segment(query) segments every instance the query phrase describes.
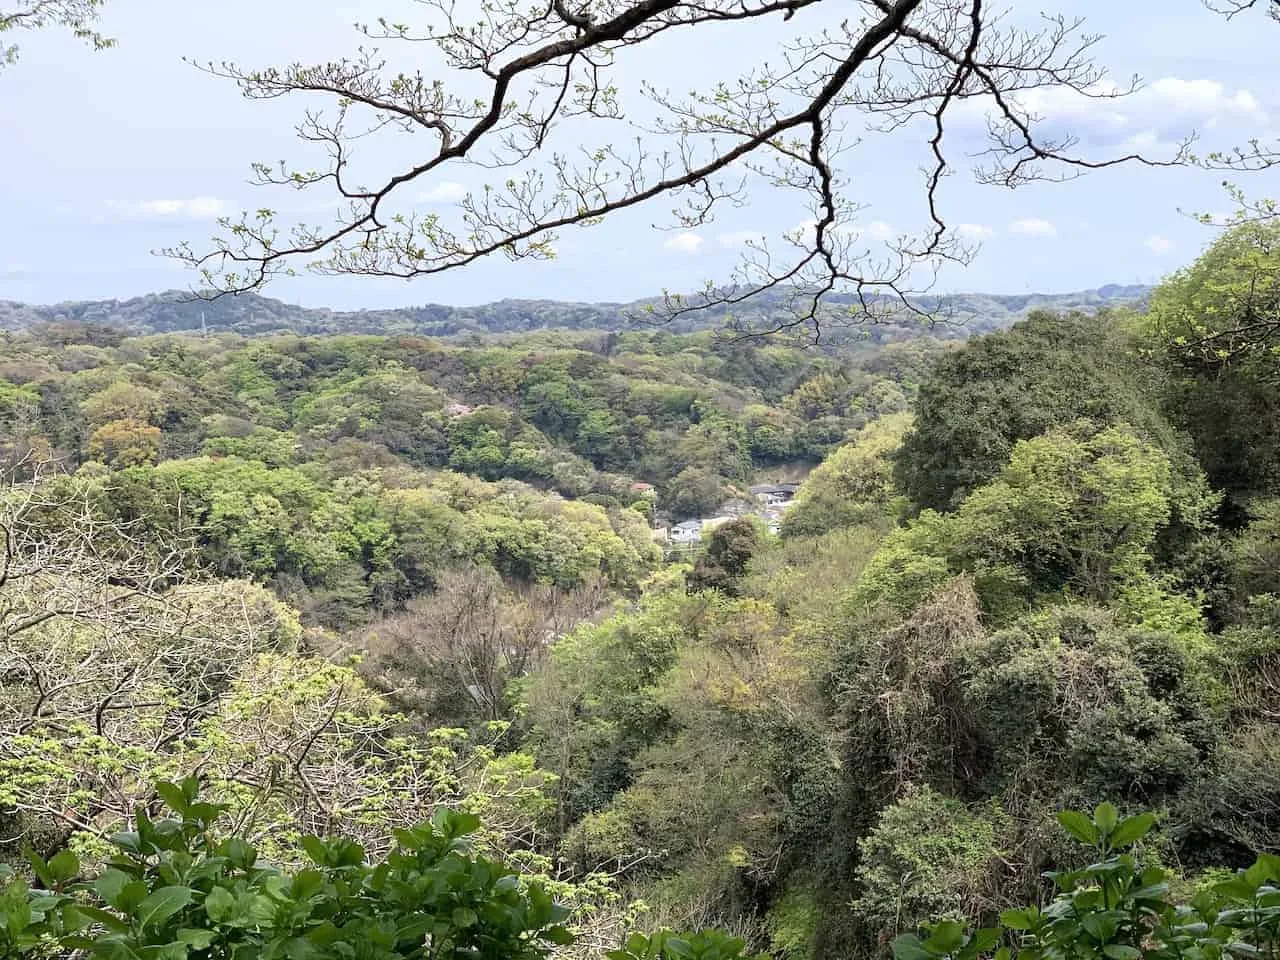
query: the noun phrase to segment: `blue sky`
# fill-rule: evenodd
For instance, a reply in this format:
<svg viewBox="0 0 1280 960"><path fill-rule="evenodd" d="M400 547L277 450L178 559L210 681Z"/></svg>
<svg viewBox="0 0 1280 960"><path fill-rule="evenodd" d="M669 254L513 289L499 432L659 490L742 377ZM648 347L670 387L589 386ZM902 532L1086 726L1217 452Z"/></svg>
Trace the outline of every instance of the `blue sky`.
<svg viewBox="0 0 1280 960"><path fill-rule="evenodd" d="M279 203L282 199L246 185L250 162L300 157L291 133L300 103L246 103L232 86L191 68L181 58L232 60L250 66L341 57L361 41L350 25L382 15L410 21L422 13L412 2L281 0L109 0L103 28L121 41L117 50L94 54L57 33L22 36L23 58L0 75L0 298L37 302L129 296L192 284L192 276L149 252L156 247L210 236L217 214ZM1151 282L1193 258L1213 236L1178 210L1225 210L1219 176L1205 172L1130 168L1097 173L1072 183L1007 190L977 185L964 173L947 180L943 199L948 216L983 245L974 263L942 274L940 289L1007 293L1074 290L1110 282ZM1087 150L1104 155L1134 142L1157 149L1196 127L1209 147L1280 134L1280 93L1273 64L1280 28L1259 14L1226 22L1194 0L1045 0L1032 6L1014 0L1014 16L1033 15L1042 7L1087 17L1090 29L1105 35L1096 52L1118 81L1139 73L1148 86L1128 100L1086 106L1049 95L1040 106L1046 118L1079 134ZM413 283L310 277L279 281L265 292L301 303L347 308L438 302L469 305L505 297L551 297L576 300L628 299L727 278L745 236L788 231L809 215L793 198L761 187L749 204L690 234L653 229L663 210L647 210L562 236L555 263L492 263ZM868 139L848 160L849 192L867 207L861 223L871 237L920 230L924 223L920 197L921 136ZM756 57L768 56L776 42L772 24L732 33L684 36L618 69L622 86L657 76L681 89L735 76ZM460 167L416 188L415 204L445 208L461 189L482 184L479 172ZM1275 194L1277 178L1244 181L1253 192ZM391 163L407 153L400 142L373 159ZM970 135L957 124L957 148Z"/></svg>

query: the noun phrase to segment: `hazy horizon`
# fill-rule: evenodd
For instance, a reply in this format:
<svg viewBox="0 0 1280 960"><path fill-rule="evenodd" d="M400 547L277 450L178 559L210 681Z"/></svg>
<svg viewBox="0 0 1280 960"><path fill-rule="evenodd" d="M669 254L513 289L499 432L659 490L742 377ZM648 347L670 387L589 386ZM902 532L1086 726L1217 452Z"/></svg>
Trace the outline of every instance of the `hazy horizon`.
<svg viewBox="0 0 1280 960"><path fill-rule="evenodd" d="M616 300L595 299L591 300L562 297L509 295L466 303L425 300L380 306L333 307L322 303L309 303L296 299L275 295L269 285L265 290L243 296L256 296L309 310L329 310L342 313L406 310L431 306L440 306L456 309L472 309L503 302L513 301L557 303L579 305L624 305L660 296L661 292L648 296ZM1129 282L1110 281L1104 283L1053 290L1043 289L1023 291L993 290L972 290L968 289L924 292L920 297L962 297L967 296L1012 297L1034 296L1057 297L1100 290L1112 287L1153 286L1139 281ZM41 302L0 297L0 301L41 309L45 309L68 304L118 302L122 303L144 299L148 297L191 293L180 288L169 288L121 296L83 297Z"/></svg>

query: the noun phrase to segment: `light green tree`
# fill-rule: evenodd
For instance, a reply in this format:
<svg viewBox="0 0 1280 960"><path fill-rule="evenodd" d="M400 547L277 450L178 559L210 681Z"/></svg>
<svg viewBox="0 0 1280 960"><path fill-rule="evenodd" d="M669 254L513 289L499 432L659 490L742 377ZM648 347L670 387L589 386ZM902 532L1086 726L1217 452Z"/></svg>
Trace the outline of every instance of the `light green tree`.
<svg viewBox="0 0 1280 960"><path fill-rule="evenodd" d="M1146 321L1153 336L1181 362L1192 368L1221 368L1269 358L1273 364L1280 364L1280 221L1246 223L1228 230L1192 265L1176 272L1154 291Z"/></svg>
<svg viewBox="0 0 1280 960"><path fill-rule="evenodd" d="M928 510L909 526L893 533L867 568L853 596L857 603L884 601L908 608L949 573L971 570L988 609L1015 609L1032 595L1065 591L1105 603L1148 574L1157 534L1169 524L1175 513L1191 527L1204 527L1219 500L1202 479L1189 488L1176 484L1169 457L1122 426L1100 428L1087 420L1015 444L1010 460L994 481L973 492L956 513L944 516Z"/></svg>
<svg viewBox="0 0 1280 960"><path fill-rule="evenodd" d="M1145 319L1149 356L1166 365L1170 375L1166 407L1169 416L1193 437L1199 459L1213 483L1228 493L1229 523L1245 523L1250 498L1280 495L1280 328L1280 219L1264 222L1248 222L1228 230L1195 264L1170 276L1154 293Z"/></svg>
<svg viewBox="0 0 1280 960"><path fill-rule="evenodd" d="M893 414L870 423L839 448L809 475L796 496L796 503L784 517L782 530L786 536L816 535L841 527L859 524L886 525L892 518L896 489L894 484L892 455L896 450L910 422L909 414Z"/></svg>

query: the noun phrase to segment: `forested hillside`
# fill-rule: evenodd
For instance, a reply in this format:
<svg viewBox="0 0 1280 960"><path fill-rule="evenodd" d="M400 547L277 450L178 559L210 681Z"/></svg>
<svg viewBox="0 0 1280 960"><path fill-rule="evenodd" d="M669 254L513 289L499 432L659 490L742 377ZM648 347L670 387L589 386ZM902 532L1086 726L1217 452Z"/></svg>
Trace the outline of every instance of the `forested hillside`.
<svg viewBox="0 0 1280 960"><path fill-rule="evenodd" d="M301 307L252 293L206 301L181 290L120 301L96 301L38 305L0 301L0 329L21 329L49 322L70 321L111 326L137 334L207 330L251 335L275 332L320 333L401 334L444 337L464 334L517 333L552 329L617 331L658 326L678 333L719 328L731 317L747 327L768 326L769 319L785 309L786 293L773 291L758 294L731 308L720 306L697 311L675 321L656 311L663 304L661 298L622 304L589 304L554 301L508 300L476 307L453 307L432 304L413 308L342 312ZM853 331L854 338L889 341L913 337L926 327L935 337L954 338L1006 326L1035 309L1084 310L1142 302L1151 288L1138 285L1110 285L1093 290L1063 294L921 296L917 301L920 314L904 314L899 322L886 322ZM857 302L853 297L835 297L832 305L849 309Z"/></svg>
<svg viewBox="0 0 1280 960"><path fill-rule="evenodd" d="M720 927L744 941L630 941L622 956L734 956L745 947L782 958L885 957L891 940L941 918L932 940L897 941L902 960L958 955L962 926L1006 925L967 944L1055 934L1019 906L1050 895L1043 872L1072 868L1138 844L1095 877L1167 867L1171 884L1133 894L1136 911L1199 892L1206 912L1219 882L1280 844L1280 227L1250 224L1228 233L1199 261L1155 289L1147 310L1033 314L1008 329L949 344L928 338L815 352L765 340L730 344L705 333L589 331L529 334L471 344L404 336L138 334L97 323L62 321L5 333L0 349L4 471L0 628L0 856L16 865L29 845L53 888L111 856L108 837L132 822L111 869L138 877L136 895L98 881L108 912L74 914L86 923L155 910L117 937L186 955L271 931L306 957L338 929L282 926L285 897L322 896L305 869L286 883L248 870L256 853L211 845L229 832L287 870L318 863L331 899L364 856L390 858L362 884L445 876L458 836L471 834L468 899L446 912L455 937L504 903L517 940L527 928L589 952L615 944L626 929ZM666 560L651 527L748 497L752 480L808 474L776 537L751 515L718 526L691 557ZM1132 937L1166 935L1115 920L1105 957L1132 960ZM383 895L348 915L366 937L396 901ZM1054 816L1106 802L1093 822ZM155 826L162 799L186 826ZM509 869L538 894L517 904ZM201 859L201 880L164 873Z"/></svg>

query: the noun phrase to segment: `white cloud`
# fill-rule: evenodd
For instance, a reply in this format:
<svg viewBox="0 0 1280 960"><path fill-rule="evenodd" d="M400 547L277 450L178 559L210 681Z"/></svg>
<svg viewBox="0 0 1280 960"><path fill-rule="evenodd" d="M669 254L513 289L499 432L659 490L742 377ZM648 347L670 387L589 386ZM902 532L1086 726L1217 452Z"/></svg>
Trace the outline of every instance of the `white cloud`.
<svg viewBox="0 0 1280 960"><path fill-rule="evenodd" d="M866 225L864 232L873 239L882 240L889 240L896 236L896 232L892 226L886 222L877 220Z"/></svg>
<svg viewBox="0 0 1280 960"><path fill-rule="evenodd" d="M1011 233L1027 236L1040 237L1054 237L1057 233L1056 227L1049 221L1038 218L1027 218L1012 222L1008 227Z"/></svg>
<svg viewBox="0 0 1280 960"><path fill-rule="evenodd" d="M696 253L703 244L703 238L695 233L686 231L671 236L664 242L664 248L670 250L689 254Z"/></svg>
<svg viewBox="0 0 1280 960"><path fill-rule="evenodd" d="M1019 104L1034 114L1049 119L1064 117L1088 120L1091 128L1128 128L1131 132L1140 127L1142 117L1164 122L1171 118L1207 120L1226 114L1256 120L1264 118L1265 114L1257 97L1245 89L1230 91L1219 81L1208 79L1186 79L1178 77L1163 77L1149 83L1133 93L1120 95L1120 89L1114 84L1098 85L1086 95L1061 87L1032 89L1018 95Z"/></svg>
<svg viewBox="0 0 1280 960"><path fill-rule="evenodd" d="M429 190L419 193L416 198L419 203L448 203L461 201L467 194L467 188L462 184L450 181L442 181Z"/></svg>
<svg viewBox="0 0 1280 960"><path fill-rule="evenodd" d="M1168 239L1160 235L1156 234L1149 237L1144 241L1144 245L1148 250L1157 255L1163 255L1169 253L1173 247L1173 243Z"/></svg>
<svg viewBox="0 0 1280 960"><path fill-rule="evenodd" d="M140 203L138 207L140 214L151 216L172 216L181 213L186 201L174 200L153 200Z"/></svg>
<svg viewBox="0 0 1280 960"><path fill-rule="evenodd" d="M139 202L125 211L137 216L147 218L214 219L225 214L225 206L219 198L210 196L199 196L194 198L180 199L156 199Z"/></svg>
<svg viewBox="0 0 1280 960"><path fill-rule="evenodd" d="M1220 82L1206 79L1188 80L1175 77L1165 77L1154 81L1135 96L1140 103L1144 100L1157 103L1164 107L1170 106L1184 114L1196 114L1209 118L1225 113L1232 113L1252 118L1263 116L1260 103L1250 91L1241 89L1231 93Z"/></svg>
<svg viewBox="0 0 1280 960"><path fill-rule="evenodd" d="M995 231L989 226L981 224L965 223L961 223L955 228L958 235L966 239L973 240L981 240L992 237Z"/></svg>
<svg viewBox="0 0 1280 960"><path fill-rule="evenodd" d="M1016 95L1017 103L1035 119L1035 127L1042 140L1076 139L1084 146L1126 152L1141 150L1162 154L1194 132L1229 127L1254 135L1258 129L1266 126L1268 118L1257 96L1244 87L1233 90L1214 79L1166 76L1150 82L1132 94L1119 95L1121 89L1111 82L1097 85L1086 95L1059 86L1028 90ZM985 127L984 116L992 113L994 104L976 98L963 104L957 113L974 132Z"/></svg>
<svg viewBox="0 0 1280 960"><path fill-rule="evenodd" d="M750 244L761 244L766 239L764 234L758 231L732 231L718 234L717 241L722 247L729 248L741 247Z"/></svg>

